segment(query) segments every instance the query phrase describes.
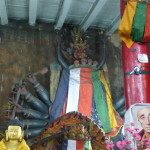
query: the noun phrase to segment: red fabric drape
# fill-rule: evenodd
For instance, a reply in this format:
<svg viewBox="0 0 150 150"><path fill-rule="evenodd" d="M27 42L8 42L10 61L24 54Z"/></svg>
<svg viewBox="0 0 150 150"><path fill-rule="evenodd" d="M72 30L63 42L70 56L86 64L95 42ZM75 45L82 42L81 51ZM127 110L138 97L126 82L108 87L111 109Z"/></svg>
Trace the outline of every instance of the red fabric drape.
<svg viewBox="0 0 150 150"><path fill-rule="evenodd" d="M91 68L81 68L80 73L80 93L79 98L78 111L89 117L91 117L92 100L92 89L93 89L91 77Z"/></svg>
<svg viewBox="0 0 150 150"><path fill-rule="evenodd" d="M146 19L146 22L144 34L142 41L142 42L146 42L150 41L150 5L147 5Z"/></svg>
<svg viewBox="0 0 150 150"><path fill-rule="evenodd" d="M91 111L92 105L92 91L93 87L92 86L91 73L91 69L89 68L81 68L80 73L80 93L79 97L78 112L79 112L91 118L91 113L92 109ZM80 150L84 150L84 142L80 141L77 141L77 146L76 144L77 148L75 149Z"/></svg>

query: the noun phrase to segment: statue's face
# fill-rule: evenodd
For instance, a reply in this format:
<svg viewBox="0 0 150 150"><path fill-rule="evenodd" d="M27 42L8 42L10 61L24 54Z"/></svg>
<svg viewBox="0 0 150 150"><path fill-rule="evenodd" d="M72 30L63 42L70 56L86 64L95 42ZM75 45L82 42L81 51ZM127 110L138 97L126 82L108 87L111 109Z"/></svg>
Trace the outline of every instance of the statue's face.
<svg viewBox="0 0 150 150"><path fill-rule="evenodd" d="M21 137L21 133L22 133L21 131L21 127L19 126L9 126L8 129L8 138L11 140L17 140Z"/></svg>

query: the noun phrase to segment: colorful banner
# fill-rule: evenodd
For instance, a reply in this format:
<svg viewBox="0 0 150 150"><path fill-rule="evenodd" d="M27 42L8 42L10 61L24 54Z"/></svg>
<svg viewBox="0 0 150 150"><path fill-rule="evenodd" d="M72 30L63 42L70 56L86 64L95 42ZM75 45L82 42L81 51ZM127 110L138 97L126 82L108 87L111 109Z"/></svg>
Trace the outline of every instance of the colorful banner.
<svg viewBox="0 0 150 150"><path fill-rule="evenodd" d="M124 12L122 19L119 26L118 31L120 37L125 43L128 48L130 48L134 42L130 37L131 33L132 24L135 13L137 2L129 1L128 0L127 5Z"/></svg>
<svg viewBox="0 0 150 150"><path fill-rule="evenodd" d="M112 105L112 102L111 97L109 92L108 94L108 87L103 74L103 77L102 74L98 71L94 71L90 68L83 67L81 68L76 68L68 70L66 68L63 72L61 78L56 95L50 114L50 120L51 122L57 118L58 117L66 113L73 111L77 111L93 119L96 124L98 121L99 128L103 127L106 133L111 133L108 135L113 136L115 137L123 123L120 119L119 122L121 122L121 125L117 123L120 116L116 117L114 109ZM85 143L81 141L69 140L68 141L64 141L63 147L65 147L69 150L77 149L84 150L84 148L90 145L90 143ZM115 132L112 130L116 129Z"/></svg>
<svg viewBox="0 0 150 150"><path fill-rule="evenodd" d="M141 43L144 42L150 42L150 25L149 27L150 19L150 5L142 2L130 1L128 1L126 7L121 21L119 26L118 31L120 37L125 43L128 48L130 48L133 44L135 42Z"/></svg>

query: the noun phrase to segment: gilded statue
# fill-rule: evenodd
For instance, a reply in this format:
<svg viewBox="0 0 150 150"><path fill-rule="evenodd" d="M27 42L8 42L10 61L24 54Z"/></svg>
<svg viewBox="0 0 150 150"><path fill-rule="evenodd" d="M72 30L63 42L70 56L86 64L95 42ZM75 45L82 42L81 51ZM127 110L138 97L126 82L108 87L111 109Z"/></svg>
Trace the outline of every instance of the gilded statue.
<svg viewBox="0 0 150 150"><path fill-rule="evenodd" d="M0 143L0 149L3 150L30 150L30 149L26 143L27 142L23 139L24 131L22 130L22 126L20 122L21 121L14 119L16 120L13 120L9 122L7 130L5 131L6 137L1 140Z"/></svg>

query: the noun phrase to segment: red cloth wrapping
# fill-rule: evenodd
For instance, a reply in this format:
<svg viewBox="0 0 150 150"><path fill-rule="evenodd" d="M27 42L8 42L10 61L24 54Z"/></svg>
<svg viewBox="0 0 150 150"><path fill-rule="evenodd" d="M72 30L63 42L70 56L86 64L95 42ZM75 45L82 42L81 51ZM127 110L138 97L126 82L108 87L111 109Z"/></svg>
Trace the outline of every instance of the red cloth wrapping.
<svg viewBox="0 0 150 150"><path fill-rule="evenodd" d="M146 19L146 22L144 34L142 41L143 42L149 42L150 40L150 5L147 5Z"/></svg>

